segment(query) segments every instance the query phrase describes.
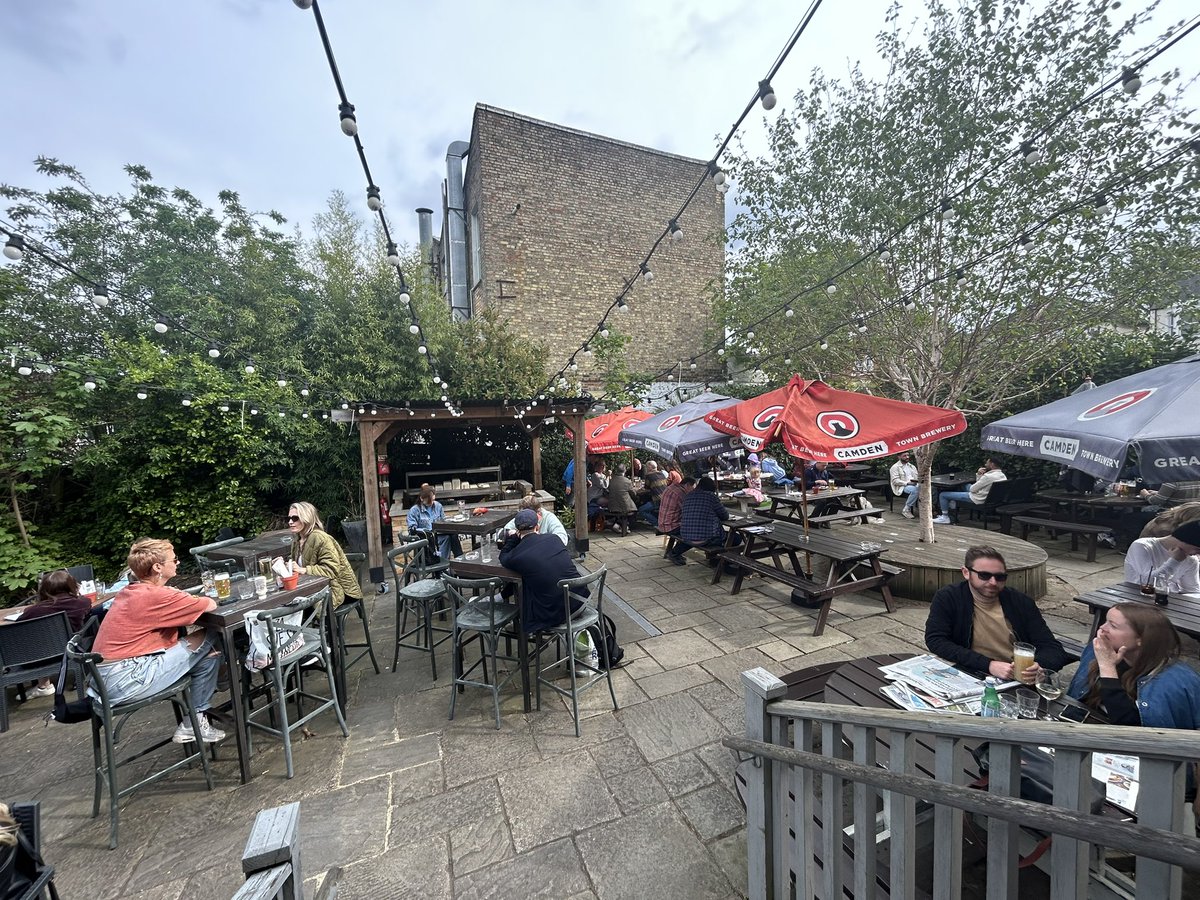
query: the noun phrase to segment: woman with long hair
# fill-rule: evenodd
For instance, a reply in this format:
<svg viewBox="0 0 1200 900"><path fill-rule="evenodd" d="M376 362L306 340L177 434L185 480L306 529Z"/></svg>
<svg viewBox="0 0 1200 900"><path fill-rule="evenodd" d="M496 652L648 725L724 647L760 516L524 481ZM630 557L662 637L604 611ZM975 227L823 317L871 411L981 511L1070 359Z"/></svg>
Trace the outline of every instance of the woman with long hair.
<svg viewBox="0 0 1200 900"><path fill-rule="evenodd" d="M295 572L329 578L331 594L334 609L347 600L360 600L362 594L358 579L343 550L336 540L324 530L323 523L315 507L310 502L302 501L291 504L287 521L294 538L290 558L296 563Z"/></svg>

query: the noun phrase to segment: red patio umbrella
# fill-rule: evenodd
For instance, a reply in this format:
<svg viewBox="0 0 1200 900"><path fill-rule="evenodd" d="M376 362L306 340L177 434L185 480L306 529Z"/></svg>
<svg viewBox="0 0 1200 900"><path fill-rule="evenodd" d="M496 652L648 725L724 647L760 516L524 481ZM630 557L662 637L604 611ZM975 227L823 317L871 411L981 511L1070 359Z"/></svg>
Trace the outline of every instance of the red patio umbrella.
<svg viewBox="0 0 1200 900"><path fill-rule="evenodd" d="M704 420L721 432L739 435L744 446L755 452L773 440L781 440L790 454L809 460L831 462L847 462L884 457L962 433L967 428L964 416L957 410L912 403L832 388L821 381L807 381L794 375L785 386L707 415Z"/></svg>
<svg viewBox="0 0 1200 900"><path fill-rule="evenodd" d="M605 454L628 451L630 448L619 445L618 440L622 428L649 418L652 414L632 407L626 407L617 411L607 413L585 421L584 426L585 442L588 455Z"/></svg>

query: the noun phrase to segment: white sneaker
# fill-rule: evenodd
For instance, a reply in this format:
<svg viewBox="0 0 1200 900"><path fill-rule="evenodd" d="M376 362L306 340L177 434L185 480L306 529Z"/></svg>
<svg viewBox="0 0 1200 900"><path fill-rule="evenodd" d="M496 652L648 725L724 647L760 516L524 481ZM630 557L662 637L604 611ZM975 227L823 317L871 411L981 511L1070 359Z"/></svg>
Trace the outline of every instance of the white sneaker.
<svg viewBox="0 0 1200 900"><path fill-rule="evenodd" d="M55 695L55 686L52 684L42 686L36 686L26 691L26 695L27 699L51 696Z"/></svg>
<svg viewBox="0 0 1200 900"><path fill-rule="evenodd" d="M902 508L902 516L906 518L911 519L916 518L909 507L906 506Z"/></svg>
<svg viewBox="0 0 1200 900"><path fill-rule="evenodd" d="M933 524L942 525L946 525L951 524L951 520L949 516L945 514L943 514L934 519L933 520Z"/></svg>
<svg viewBox="0 0 1200 900"><path fill-rule="evenodd" d="M212 726L207 717L202 713L197 713L197 719L200 725L201 738L204 743L214 743L224 740L226 736L224 732ZM182 744L195 742L194 734L190 721L185 721L180 723L172 737L172 742Z"/></svg>

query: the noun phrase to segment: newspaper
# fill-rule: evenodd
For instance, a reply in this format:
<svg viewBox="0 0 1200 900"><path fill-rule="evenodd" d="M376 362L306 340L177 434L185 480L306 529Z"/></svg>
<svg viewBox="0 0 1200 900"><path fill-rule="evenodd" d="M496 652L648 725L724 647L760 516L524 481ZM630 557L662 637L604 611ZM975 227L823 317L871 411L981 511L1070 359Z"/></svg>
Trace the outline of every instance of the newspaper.
<svg viewBox="0 0 1200 900"><path fill-rule="evenodd" d="M1139 757L1112 754L1092 753L1092 777L1105 785L1106 800L1131 814L1135 813L1138 791Z"/></svg>
<svg viewBox="0 0 1200 900"><path fill-rule="evenodd" d="M984 690L984 682L955 668L948 662L931 654L926 654L880 667L881 674L889 680L900 682L924 694L930 694L952 701L981 698Z"/></svg>
<svg viewBox="0 0 1200 900"><path fill-rule="evenodd" d="M882 693L900 707L908 710L959 713L974 715L980 713L981 699L952 701L916 690L903 682L897 681L879 688Z"/></svg>

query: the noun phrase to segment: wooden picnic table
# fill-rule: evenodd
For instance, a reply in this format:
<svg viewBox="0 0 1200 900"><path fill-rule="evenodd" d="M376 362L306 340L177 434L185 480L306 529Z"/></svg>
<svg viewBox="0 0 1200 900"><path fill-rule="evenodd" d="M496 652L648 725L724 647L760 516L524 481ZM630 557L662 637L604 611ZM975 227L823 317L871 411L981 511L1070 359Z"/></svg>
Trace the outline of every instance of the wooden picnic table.
<svg viewBox="0 0 1200 900"><path fill-rule="evenodd" d="M1070 522L1079 522L1081 513L1085 510L1091 511L1090 518L1094 518L1096 510L1113 510L1118 513L1141 509L1147 505L1147 501L1137 495L1125 496L1072 493L1060 488L1041 490L1035 495L1037 499L1051 503L1056 507L1065 505Z"/></svg>
<svg viewBox="0 0 1200 900"><path fill-rule="evenodd" d="M1074 598L1075 602L1086 605L1093 614L1092 628L1088 640L1094 638L1109 609L1120 603L1130 602L1154 606L1154 596L1141 593L1140 584L1118 583L1090 591ZM1200 640L1200 595L1190 594L1171 594L1168 599L1168 605L1159 608L1179 631Z"/></svg>
<svg viewBox="0 0 1200 900"><path fill-rule="evenodd" d="M932 485L940 490L956 490L973 483L977 480L978 476L976 472L963 471L955 473L949 473L931 476L930 481Z"/></svg>
<svg viewBox="0 0 1200 900"><path fill-rule="evenodd" d="M729 523L729 538L720 558L737 569L730 594L738 594L746 575L756 573L788 585L808 603L819 607L813 635L823 633L834 596L857 592L879 587L887 612L895 612L895 604L887 583L897 570L892 567L884 568L880 558L886 551L882 544L868 541L855 542L833 537L823 533L806 533L800 524L763 517L751 517ZM829 560L829 568L824 581L814 580L812 566L813 555ZM723 565L717 565L712 580L714 586L721 580ZM745 542L739 547L733 546L734 534L742 534ZM861 574L865 567L871 574Z"/></svg>
<svg viewBox="0 0 1200 900"><path fill-rule="evenodd" d="M775 489L765 492L765 497L771 501L771 507L765 514L770 517L800 521L810 516L812 507L819 503L832 500L854 500L857 507L861 508L864 490L845 486L840 486L817 491L810 490L802 494L797 491L788 491Z"/></svg>

